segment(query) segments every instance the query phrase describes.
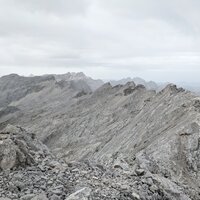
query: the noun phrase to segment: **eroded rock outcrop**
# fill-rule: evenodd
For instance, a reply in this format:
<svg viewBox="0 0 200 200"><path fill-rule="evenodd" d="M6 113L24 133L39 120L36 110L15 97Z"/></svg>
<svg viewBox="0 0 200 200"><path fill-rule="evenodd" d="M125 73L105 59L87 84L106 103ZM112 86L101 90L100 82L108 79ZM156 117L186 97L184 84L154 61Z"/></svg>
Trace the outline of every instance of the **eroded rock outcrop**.
<svg viewBox="0 0 200 200"><path fill-rule="evenodd" d="M23 128L10 125L8 125L4 130L0 132L0 169L3 170L10 170L19 167L24 167L33 165L38 163L40 157L44 157L48 155L48 149L40 142L36 139L34 134L31 134L25 131Z"/></svg>

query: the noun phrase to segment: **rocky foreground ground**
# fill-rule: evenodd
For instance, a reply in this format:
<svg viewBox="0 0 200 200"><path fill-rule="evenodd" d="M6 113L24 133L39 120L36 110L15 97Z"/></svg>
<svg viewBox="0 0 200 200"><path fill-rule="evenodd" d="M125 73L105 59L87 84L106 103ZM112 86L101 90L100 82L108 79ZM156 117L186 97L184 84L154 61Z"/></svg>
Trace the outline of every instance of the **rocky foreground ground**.
<svg viewBox="0 0 200 200"><path fill-rule="evenodd" d="M70 162L66 163L61 160L57 160L49 151L48 148L39 141L37 139L33 133L29 133L22 128L9 125L0 133L0 192L1 200L17 199L26 200L57 200L61 199L66 200L100 200L104 199L127 200L163 200L180 199L187 200L192 199L185 192L177 183L170 182L166 177L161 178L157 175L138 167L134 169L128 168L119 162L112 166L104 166L97 163L93 163L86 160L81 162ZM193 194L195 199L200 194Z"/></svg>

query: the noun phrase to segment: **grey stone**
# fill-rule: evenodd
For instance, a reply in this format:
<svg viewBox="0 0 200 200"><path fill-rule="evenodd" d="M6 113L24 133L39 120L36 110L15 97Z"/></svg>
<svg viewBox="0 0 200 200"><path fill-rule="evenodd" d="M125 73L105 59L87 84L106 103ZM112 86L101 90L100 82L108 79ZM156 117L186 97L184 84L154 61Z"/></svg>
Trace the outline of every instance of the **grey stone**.
<svg viewBox="0 0 200 200"><path fill-rule="evenodd" d="M40 193L42 194L39 194L32 198L31 200L48 200L48 199L45 193Z"/></svg>
<svg viewBox="0 0 200 200"><path fill-rule="evenodd" d="M65 200L89 200L90 192L91 194L91 189L89 188L83 188L79 190L67 197Z"/></svg>
<svg viewBox="0 0 200 200"><path fill-rule="evenodd" d="M28 194L23 196L19 199L22 200L30 200L34 197L36 196L33 194Z"/></svg>
<svg viewBox="0 0 200 200"><path fill-rule="evenodd" d="M0 200L12 200L9 198L0 198Z"/></svg>
<svg viewBox="0 0 200 200"><path fill-rule="evenodd" d="M60 200L60 197L54 194L54 196L53 194L50 198L50 200Z"/></svg>
<svg viewBox="0 0 200 200"><path fill-rule="evenodd" d="M17 149L15 145L11 139L8 139L0 141L0 159L1 157L0 164L0 168L3 170L9 170L15 167L17 163Z"/></svg>
<svg viewBox="0 0 200 200"><path fill-rule="evenodd" d="M143 176L145 174L145 170L143 169L136 169L135 171L138 176Z"/></svg>
<svg viewBox="0 0 200 200"><path fill-rule="evenodd" d="M136 200L140 200L140 197L136 192L132 192L132 197Z"/></svg>
<svg viewBox="0 0 200 200"><path fill-rule="evenodd" d="M154 194L158 189L156 185L151 185L153 186L150 186L149 190L150 188L150 192L151 190Z"/></svg>

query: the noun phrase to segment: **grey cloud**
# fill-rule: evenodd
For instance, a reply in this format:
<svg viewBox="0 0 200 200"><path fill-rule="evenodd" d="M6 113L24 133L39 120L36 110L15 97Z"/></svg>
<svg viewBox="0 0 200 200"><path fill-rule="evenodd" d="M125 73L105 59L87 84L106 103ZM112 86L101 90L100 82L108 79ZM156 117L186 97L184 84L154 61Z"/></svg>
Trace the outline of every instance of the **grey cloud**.
<svg viewBox="0 0 200 200"><path fill-rule="evenodd" d="M12 70L23 74L56 72L58 73L71 70L75 71L79 70L89 74L97 78L117 78L125 76L130 76L140 75L146 77L150 76L150 79L157 79L165 76L166 81L171 78L170 72L175 74L182 73L185 80L186 73L195 72L200 73L198 69L200 62L200 2L197 0L170 0L166 1L154 0L54 0L0 0L0 75L11 72ZM180 79L179 75L176 79Z"/></svg>
<svg viewBox="0 0 200 200"><path fill-rule="evenodd" d="M14 7L17 9L15 10L23 11L27 11L33 13L33 14L38 13L42 13L56 15L80 15L85 14L89 5L89 0L57 0L59 1L53 0L28 0L30 1L24 0L16 0L18 1L12 0L1 0L2 7L10 7L10 8Z"/></svg>

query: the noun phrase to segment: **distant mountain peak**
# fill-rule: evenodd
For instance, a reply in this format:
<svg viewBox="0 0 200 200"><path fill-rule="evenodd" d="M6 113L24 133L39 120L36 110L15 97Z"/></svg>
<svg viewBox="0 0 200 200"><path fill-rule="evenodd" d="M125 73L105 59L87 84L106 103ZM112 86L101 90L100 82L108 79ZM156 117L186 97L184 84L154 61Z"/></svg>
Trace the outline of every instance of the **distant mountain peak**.
<svg viewBox="0 0 200 200"><path fill-rule="evenodd" d="M82 72L67 72L69 73L58 75L54 75L57 81L65 80L66 81L81 81L79 80L85 81L92 90L93 91L95 90L104 84L105 83L101 80L97 80L93 79L92 78L87 76Z"/></svg>

